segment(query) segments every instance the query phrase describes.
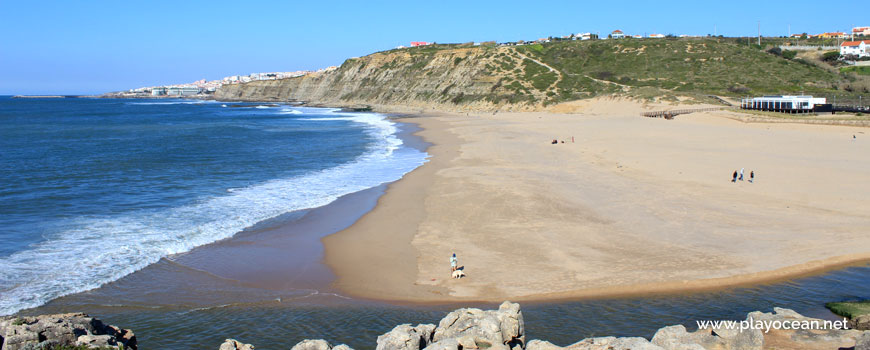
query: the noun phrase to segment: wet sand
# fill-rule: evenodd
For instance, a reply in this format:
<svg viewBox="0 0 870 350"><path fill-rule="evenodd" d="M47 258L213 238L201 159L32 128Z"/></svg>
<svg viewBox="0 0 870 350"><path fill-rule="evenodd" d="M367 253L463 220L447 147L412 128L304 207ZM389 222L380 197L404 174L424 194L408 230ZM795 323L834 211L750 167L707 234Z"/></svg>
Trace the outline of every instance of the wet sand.
<svg viewBox="0 0 870 350"><path fill-rule="evenodd" d="M553 107L548 113L432 114L407 120L425 128L419 134L434 145L428 151L434 159L390 186L375 208L348 229L324 238L326 262L337 275L336 288L356 297L411 302L439 302L562 299L711 289L790 278L870 260L870 198L870 138L865 128L791 124L752 124L733 120L727 111L683 115L672 121L638 117L640 111L662 106L643 106L630 101L598 99ZM469 277L459 280L450 279L448 257L455 252ZM756 182L730 181L733 170L756 171ZM554 138L567 143L549 144Z"/></svg>
<svg viewBox="0 0 870 350"><path fill-rule="evenodd" d="M169 256L141 270L95 289L58 298L38 308L26 310L28 314L87 311L92 313L115 312L120 308L151 309L164 308L185 310L233 306L275 306L296 301L326 305L336 304L348 298L331 286L335 276L323 262L323 245L319 239L348 227L373 207L388 185L379 186L343 196L326 206L292 212L250 227L228 239L197 247L188 252ZM411 124L401 124L399 135L407 146L419 149L429 147L420 138L410 135L420 129Z"/></svg>

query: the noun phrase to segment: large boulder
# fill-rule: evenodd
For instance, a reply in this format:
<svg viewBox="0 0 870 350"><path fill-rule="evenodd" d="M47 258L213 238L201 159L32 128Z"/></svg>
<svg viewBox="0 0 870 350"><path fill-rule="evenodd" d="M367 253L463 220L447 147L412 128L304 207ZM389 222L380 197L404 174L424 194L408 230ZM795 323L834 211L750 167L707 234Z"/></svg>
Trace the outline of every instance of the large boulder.
<svg viewBox="0 0 870 350"><path fill-rule="evenodd" d="M321 339L306 339L293 346L291 350L332 350L332 345L326 341Z"/></svg>
<svg viewBox="0 0 870 350"><path fill-rule="evenodd" d="M613 337L599 337L584 339L576 343L564 347L560 347L546 341L536 340L529 341L525 350L560 350L564 349L573 350L662 350L664 349L649 342L648 340L638 337L625 337L621 338Z"/></svg>
<svg viewBox="0 0 870 350"><path fill-rule="evenodd" d="M827 329L783 329L773 327L769 330L765 329L763 333L763 340L765 348L780 348L789 349L793 348L824 349L852 348L862 332L855 330ZM771 323L779 322L780 324L798 322L810 325L816 324L820 328L824 327L826 321L804 316L790 309L775 308L772 313L753 312L748 314L747 321L751 323L760 321Z"/></svg>
<svg viewBox="0 0 870 350"><path fill-rule="evenodd" d="M84 346L106 348L118 348L122 346L126 349L137 349L136 337L132 331L109 325L105 325L99 320L82 313L71 313L35 316L12 316L0 317L0 349L9 350L56 347Z"/></svg>
<svg viewBox="0 0 870 350"><path fill-rule="evenodd" d="M226 339L224 343L219 347L219 350L254 350L254 346L250 344L245 344L238 341L234 339Z"/></svg>
<svg viewBox="0 0 870 350"><path fill-rule="evenodd" d="M376 350L418 350L426 348L431 342L436 325L430 324L423 324L413 327L409 324L403 324L396 327L389 332L377 338L377 346Z"/></svg>
<svg viewBox="0 0 870 350"><path fill-rule="evenodd" d="M305 339L292 347L291 350L353 350L352 348L344 344L341 344L333 347L330 343L324 340L320 339Z"/></svg>
<svg viewBox="0 0 870 350"><path fill-rule="evenodd" d="M523 348L525 344L524 323L519 304L511 303L507 301L500 305L499 309L483 311L475 308L466 308L453 311L441 320L434 333L432 340L434 344L450 339L455 340L463 348L477 348L506 349Z"/></svg>
<svg viewBox="0 0 870 350"><path fill-rule="evenodd" d="M850 328L858 330L870 330L870 314L866 314L864 315L860 315L851 319L849 323L850 324Z"/></svg>
<svg viewBox="0 0 870 350"><path fill-rule="evenodd" d="M701 333L689 333L683 325L675 325L662 328L657 331L652 338L651 343L667 350L706 350L700 343L704 342L713 342L713 339L707 339L709 335Z"/></svg>
<svg viewBox="0 0 870 350"><path fill-rule="evenodd" d="M856 339L856 344L854 348L854 350L870 350L870 331L864 331L863 334Z"/></svg>

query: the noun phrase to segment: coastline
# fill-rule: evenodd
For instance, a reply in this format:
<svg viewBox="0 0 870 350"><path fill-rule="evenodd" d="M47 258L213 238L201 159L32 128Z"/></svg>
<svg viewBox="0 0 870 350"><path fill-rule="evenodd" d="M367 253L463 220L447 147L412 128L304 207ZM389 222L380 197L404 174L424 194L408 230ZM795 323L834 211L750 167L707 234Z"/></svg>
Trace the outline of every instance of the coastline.
<svg viewBox="0 0 870 350"><path fill-rule="evenodd" d="M673 244L662 250L675 249L693 256L676 262L656 256L647 263L668 263L677 274L660 268L653 271L660 274L653 279L629 281L616 275L617 283L609 283L608 277L573 284L573 288L527 288L518 293L516 288L506 291L503 284L488 276L494 269L477 267L477 274L461 280L450 280L446 261L449 254L439 242L449 239L460 240L462 236L449 234L428 238L420 231L443 230L434 220L444 221L444 215L434 219L427 208L436 204L433 186L437 177L457 171L456 162L470 167L471 159L461 157L469 147L468 137L484 130L504 132L507 138L519 137L514 129L502 130L499 125L522 125L522 118L589 118L591 123L608 122L617 115L633 115L638 106L625 106L624 111L614 111L608 102L596 101L578 113L576 109L564 114L551 112L531 113L474 114L468 117L452 113L423 113L401 121L418 124L423 130L417 133L432 145L428 150L432 160L388 187L375 208L347 229L323 238L325 249L325 262L338 277L333 286L350 296L388 302L418 304L441 304L459 302L495 302L506 299L522 301L556 301L708 291L782 281L813 275L840 268L859 265L870 261L870 253L859 249L837 251L850 244L831 244L822 240L813 240L811 232L805 232L802 242L792 242L782 234L771 237L769 242L754 244L755 248L770 250L777 239L781 245L822 244L815 252L802 258L784 249L773 258L749 251L735 258L736 248L716 256L727 244L693 250L691 246ZM853 224L865 223L867 218L841 207L824 207L831 202L812 203L804 193L799 193L806 203L790 203L801 207L802 215L819 215L816 219L831 219L827 214L836 213L850 217ZM703 127L718 127L729 122L732 129L750 125L715 113L705 113L680 118L702 119ZM830 137L831 128L844 128L843 133L856 132L847 127L799 125L789 124L781 127L804 136L820 133ZM766 201L762 207L778 202L792 202L795 194L778 191L767 191L757 199ZM859 248L864 240L856 235L856 231L834 224L829 227ZM739 234L758 234L742 224L725 221L718 226L736 225L742 229L714 239L726 238L733 243L740 242ZM554 279L527 277L521 272L512 282L550 284L564 282ZM473 250L464 255L484 255L492 253L516 257L523 251L508 248L503 251ZM587 159L610 167L615 164L617 172L627 171L619 162L595 156ZM596 222L599 230L608 223L608 218L596 217L594 213L582 213L587 221ZM679 264L689 264L698 261L707 264L697 269L707 273L681 269ZM502 260L510 266L525 266L531 262L527 259ZM478 123L475 133L459 135L454 131ZM430 248L442 251L444 263L426 251ZM637 276L639 271L624 268L620 271L608 270L607 274L622 272ZM634 182L647 175L639 172L628 175ZM739 259L756 259L760 262L739 265ZM774 126L755 124L748 127L768 130ZM476 259L491 266L498 259ZM440 274L430 266L435 264L448 272ZM481 277L486 274L484 282L468 282ZM575 274L586 267L573 265ZM454 184L453 190L462 191L462 184ZM483 176L482 164L473 164ZM476 204L485 208L488 203L482 200ZM640 119L636 123L663 122L645 120ZM606 176L614 175L614 169L608 169ZM702 187L718 186L707 182ZM859 207L867 207L867 202L861 202ZM495 143L492 148L506 147ZM567 199L545 199L556 202ZM700 200L698 205L711 205ZM464 254L459 254L462 266ZM801 252L814 250L804 247ZM534 220L525 224L535 226ZM712 258L705 262L705 254ZM498 157L490 152L487 157ZM579 283L588 286L576 288ZM722 193L710 193L719 197Z"/></svg>
<svg viewBox="0 0 870 350"><path fill-rule="evenodd" d="M87 310L91 312L142 307L189 310L217 307L270 305L275 302L289 304L298 299L329 305L345 298L330 287L334 275L322 262L323 247L320 238L347 227L372 208L388 183L379 185L343 195L323 206L293 211L262 221L235 233L229 238L198 246L188 251L167 256L154 263L121 278L89 290L57 297L40 306L19 311L27 314ZM427 147L419 138L411 135L417 128L411 124L397 123L394 135L403 141L406 148L422 151Z"/></svg>

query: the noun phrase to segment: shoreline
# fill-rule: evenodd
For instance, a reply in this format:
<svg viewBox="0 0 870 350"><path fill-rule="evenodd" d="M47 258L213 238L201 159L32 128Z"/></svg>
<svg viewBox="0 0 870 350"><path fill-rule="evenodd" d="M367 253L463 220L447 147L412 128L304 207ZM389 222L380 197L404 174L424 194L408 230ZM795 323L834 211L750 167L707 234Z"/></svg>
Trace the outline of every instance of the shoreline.
<svg viewBox="0 0 870 350"><path fill-rule="evenodd" d="M528 302L551 302L636 296L685 293L722 290L730 288L779 282L815 275L851 266L858 266L870 262L870 252L849 253L810 259L756 271L703 278L684 278L661 281L524 294L482 293L462 295L461 282L428 283L420 278L416 268L421 262L419 246L412 244L419 234L417 231L427 215L423 202L427 200L426 194L436 173L450 171L448 164L455 160L465 144L456 142L461 138L448 130L446 119L462 122L463 117L450 113L419 113L400 121L417 124L423 129L417 134L432 145L427 151L431 156L430 161L389 186L374 208L347 229L322 238L325 248L325 262L338 277L332 286L348 295L364 299L400 304L449 304L459 302L496 302L507 299ZM366 252L370 247L390 259L380 259ZM485 119L484 115L474 115L471 120Z"/></svg>
<svg viewBox="0 0 870 350"><path fill-rule="evenodd" d="M56 297L37 307L20 310L19 313L79 311L83 305L91 312L95 309L152 307L189 309L193 310L231 305L252 305L269 304L277 300L281 303L289 303L297 299L315 300L320 304L329 305L344 297L330 287L335 276L322 262L323 248L320 238L347 227L373 208L389 182L343 195L324 206L293 211L257 223L236 233L232 237L195 247L188 251L171 255L119 279L90 290ZM411 134L418 129L413 124L397 123L395 136L402 140L404 147L424 151L426 143ZM155 289L153 285L164 285L168 287Z"/></svg>

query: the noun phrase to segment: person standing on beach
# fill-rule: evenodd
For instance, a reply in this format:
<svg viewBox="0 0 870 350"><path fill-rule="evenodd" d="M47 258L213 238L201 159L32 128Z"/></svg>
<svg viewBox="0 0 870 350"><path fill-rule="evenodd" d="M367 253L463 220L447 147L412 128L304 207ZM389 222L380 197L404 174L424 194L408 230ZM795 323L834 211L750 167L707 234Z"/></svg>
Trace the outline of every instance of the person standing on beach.
<svg viewBox="0 0 870 350"><path fill-rule="evenodd" d="M456 271L457 269L457 265L458 263L457 258L455 253L454 252L451 258L450 257L451 271Z"/></svg>
<svg viewBox="0 0 870 350"><path fill-rule="evenodd" d="M736 182L738 174L739 173L735 170L733 174L732 181L733 183Z"/></svg>
<svg viewBox="0 0 870 350"><path fill-rule="evenodd" d="M750 174L749 182L752 183L753 183L754 179L754 171L751 171Z"/></svg>
<svg viewBox="0 0 870 350"><path fill-rule="evenodd" d="M742 181L743 181L744 177L744 168L741 168L740 172L739 173L739 180Z"/></svg>

